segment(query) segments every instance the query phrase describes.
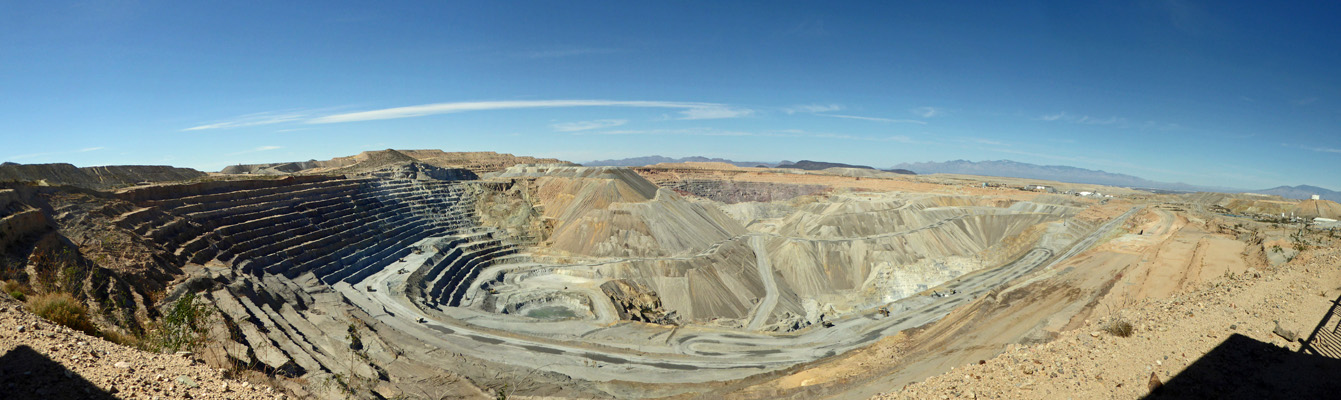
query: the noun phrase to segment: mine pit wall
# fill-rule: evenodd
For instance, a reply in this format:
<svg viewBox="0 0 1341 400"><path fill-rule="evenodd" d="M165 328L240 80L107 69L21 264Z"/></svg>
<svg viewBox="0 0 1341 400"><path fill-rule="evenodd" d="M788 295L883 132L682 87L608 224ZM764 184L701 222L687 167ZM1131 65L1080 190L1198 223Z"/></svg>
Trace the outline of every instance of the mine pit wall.
<svg viewBox="0 0 1341 400"><path fill-rule="evenodd" d="M824 193L830 190L829 186L821 185L789 184L780 183L737 181L705 180L687 180L675 182L663 182L660 186L669 188L679 193L691 195L727 204L734 204L744 202L768 202L789 200L797 197Z"/></svg>
<svg viewBox="0 0 1341 400"><path fill-rule="evenodd" d="M124 213L116 223L160 244L191 274L183 283L204 294L225 319L210 334L220 343L213 353L217 362L254 367L268 372L312 378L337 374L375 380L387 378L384 370L397 362L390 351L367 351L389 347L357 320L345 316L354 311L329 286L341 281L353 285L411 253L424 250L437 251L425 264L411 272L406 286L411 298L430 304L459 305L472 279L493 261L516 253L508 237L492 228L479 226L474 213L473 182L304 176L270 180L248 180L134 188L117 194L142 208ZM441 237L423 250L412 246L429 237ZM363 332L359 347L349 329Z"/></svg>

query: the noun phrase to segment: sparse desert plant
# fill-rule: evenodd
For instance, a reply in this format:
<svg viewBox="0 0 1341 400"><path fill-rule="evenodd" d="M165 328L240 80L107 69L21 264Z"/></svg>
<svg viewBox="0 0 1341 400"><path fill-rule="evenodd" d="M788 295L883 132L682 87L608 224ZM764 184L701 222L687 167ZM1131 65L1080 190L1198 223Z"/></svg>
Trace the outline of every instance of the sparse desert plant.
<svg viewBox="0 0 1341 400"><path fill-rule="evenodd" d="M58 324L84 332L90 335L98 335L98 330L89 319L85 306L68 293L56 292L39 295L32 298L28 303L29 310L35 314Z"/></svg>
<svg viewBox="0 0 1341 400"><path fill-rule="evenodd" d="M4 281L3 288L4 291L17 300L22 302L26 300L26 294L23 287L19 282L12 280Z"/></svg>
<svg viewBox="0 0 1341 400"><path fill-rule="evenodd" d="M134 335L124 334L115 330L105 330L101 332L100 336L106 340L114 343L129 347L138 348L142 348L144 344L142 338Z"/></svg>
<svg viewBox="0 0 1341 400"><path fill-rule="evenodd" d="M1130 337L1134 332L1134 326L1130 323L1122 319L1117 319L1110 322L1103 327L1104 331L1112 335L1120 337Z"/></svg>
<svg viewBox="0 0 1341 400"><path fill-rule="evenodd" d="M184 348L193 349L202 344L206 339L206 331L212 314L212 310L208 303L198 300L194 293L188 293L175 301L162 318L155 323L147 342L144 346L149 350L164 352L174 352Z"/></svg>

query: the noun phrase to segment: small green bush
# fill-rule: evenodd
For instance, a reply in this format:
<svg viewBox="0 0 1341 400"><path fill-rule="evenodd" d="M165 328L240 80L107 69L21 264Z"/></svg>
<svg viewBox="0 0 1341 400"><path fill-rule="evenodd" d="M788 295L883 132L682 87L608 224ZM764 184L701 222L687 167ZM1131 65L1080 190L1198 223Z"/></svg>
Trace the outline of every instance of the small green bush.
<svg viewBox="0 0 1341 400"><path fill-rule="evenodd" d="M22 302L26 300L26 295L24 292L24 287L19 282L12 280L6 280L3 285L3 290L17 300Z"/></svg>
<svg viewBox="0 0 1341 400"><path fill-rule="evenodd" d="M84 332L90 335L98 335L98 330L89 319L85 306L68 293L57 292L39 295L31 299L28 303L29 310L35 314L58 324Z"/></svg>
<svg viewBox="0 0 1341 400"><path fill-rule="evenodd" d="M155 325L147 347L151 350L163 352L173 352L184 349L193 349L205 341L209 320L212 315L211 306L204 301L197 301L195 293L188 293L175 301L166 313Z"/></svg>

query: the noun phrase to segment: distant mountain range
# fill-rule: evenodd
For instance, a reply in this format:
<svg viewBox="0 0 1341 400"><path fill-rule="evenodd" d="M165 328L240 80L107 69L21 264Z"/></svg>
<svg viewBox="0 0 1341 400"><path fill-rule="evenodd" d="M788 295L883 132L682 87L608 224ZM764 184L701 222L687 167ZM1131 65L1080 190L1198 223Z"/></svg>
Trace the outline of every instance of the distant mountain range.
<svg viewBox="0 0 1341 400"><path fill-rule="evenodd" d="M1329 200L1337 202L1341 202L1341 192L1335 191L1320 187L1305 185L1300 185L1296 186L1283 186L1252 192L1255 193L1277 195L1287 198L1296 199L1308 199L1313 195L1319 195L1321 199Z"/></svg>
<svg viewBox="0 0 1341 400"><path fill-rule="evenodd" d="M869 166L845 164L841 163L825 162L806 160L802 160L794 163L788 161L784 161L778 164L775 168L786 168L808 170L821 170L829 168L846 168L869 169L875 170L875 168Z"/></svg>
<svg viewBox="0 0 1341 400"><path fill-rule="evenodd" d="M846 168L865 169L878 170L869 166L817 161L806 160L802 160L794 163L787 161L783 161L777 164L775 168L789 168L807 170L821 170L831 168ZM902 174L915 174L914 172L904 169L892 169L888 170L881 170L879 171L892 172Z"/></svg>
<svg viewBox="0 0 1341 400"><path fill-rule="evenodd" d="M586 166L613 166L634 167L664 163L703 162L719 162L744 167L787 168L807 170L820 170L830 168L840 168L877 169L869 166L806 160L795 162L785 160L778 162L744 161L736 161L728 159L694 156L675 158L654 155L650 156L620 159L600 160L585 162L580 164ZM906 174L914 174L910 170L883 170L882 171Z"/></svg>
<svg viewBox="0 0 1341 400"><path fill-rule="evenodd" d="M639 157L621 159L599 160L581 163L581 165L588 166L612 166L633 167L651 165L663 163L704 162L717 162L726 163L742 167L755 167L761 165L771 167L778 165L778 163L761 162L748 162L750 161L739 162L727 159L696 156L677 158L673 158L656 155L651 156Z"/></svg>
<svg viewBox="0 0 1341 400"><path fill-rule="evenodd" d="M1131 175L1059 165L1041 165L1004 160L973 162L964 159L944 162L901 163L883 171L902 173L930 174L942 173L1022 178L1145 189L1156 189L1164 191L1191 192L1203 191L1233 193L1247 192L1274 195L1292 199L1307 199L1316 194L1323 199L1341 202L1341 192L1309 185L1283 186L1261 190L1247 190L1239 188L1199 186L1190 184L1154 181ZM744 167L792 168L810 170L817 170L834 167L876 169L870 166L803 160L798 162L782 161L777 163L763 162L738 162L722 158L686 157L676 159L658 156L595 161L582 164L590 166L640 166L661 163L694 162L721 162Z"/></svg>
<svg viewBox="0 0 1341 400"><path fill-rule="evenodd" d="M1218 187L1206 187L1180 183L1173 183L1153 181L1130 175L1059 165L1040 165L1004 160L974 162L965 160L955 160L943 162L902 163L894 167L909 169L920 174L942 173L1010 177L1113 186L1195 192L1193 191L1241 192L1241 189Z"/></svg>

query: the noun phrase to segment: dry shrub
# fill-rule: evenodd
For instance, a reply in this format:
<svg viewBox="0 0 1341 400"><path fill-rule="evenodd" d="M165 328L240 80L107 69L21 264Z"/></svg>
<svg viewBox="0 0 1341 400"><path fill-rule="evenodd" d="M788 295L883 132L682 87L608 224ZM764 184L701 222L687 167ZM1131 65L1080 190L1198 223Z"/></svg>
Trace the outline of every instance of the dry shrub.
<svg viewBox="0 0 1341 400"><path fill-rule="evenodd" d="M1124 320L1119 319L1109 323L1103 328L1106 332L1112 335L1120 337L1130 337L1134 332L1134 326L1130 323Z"/></svg>
<svg viewBox="0 0 1341 400"><path fill-rule="evenodd" d="M97 335L98 331L90 320L83 304L67 293L48 293L33 297L28 302L28 309L33 313L55 323L93 335Z"/></svg>
<svg viewBox="0 0 1341 400"><path fill-rule="evenodd" d="M17 300L22 302L26 300L26 297L23 286L19 282L12 280L6 280L3 285L3 290Z"/></svg>

